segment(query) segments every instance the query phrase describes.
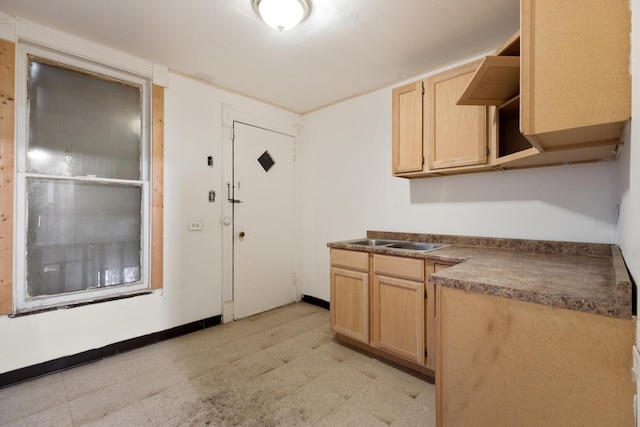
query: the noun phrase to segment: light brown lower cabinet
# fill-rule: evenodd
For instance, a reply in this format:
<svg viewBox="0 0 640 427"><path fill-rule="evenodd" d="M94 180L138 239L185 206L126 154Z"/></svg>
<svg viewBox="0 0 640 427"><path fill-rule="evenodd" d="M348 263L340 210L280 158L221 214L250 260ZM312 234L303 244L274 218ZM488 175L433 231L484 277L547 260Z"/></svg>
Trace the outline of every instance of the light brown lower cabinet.
<svg viewBox="0 0 640 427"><path fill-rule="evenodd" d="M424 365L425 355L425 317L424 260L381 255L374 255L373 260L373 333L372 345L380 349L388 351L395 355L420 365Z"/></svg>
<svg viewBox="0 0 640 427"><path fill-rule="evenodd" d="M433 377L436 365L435 323L437 319L435 304L435 286L427 282L429 275L455 264L429 259L421 259L336 249L331 249L330 288L330 324L341 340Z"/></svg>
<svg viewBox="0 0 640 427"><path fill-rule="evenodd" d="M621 319L499 297L476 294L438 286L436 290L437 334L436 384L437 420L438 426L634 426L633 398L635 386L630 373L635 326L635 319Z"/></svg>
<svg viewBox="0 0 640 427"><path fill-rule="evenodd" d="M330 322L332 327L336 332L365 344L369 344L369 253L332 249L331 254L330 283Z"/></svg>
<svg viewBox="0 0 640 427"><path fill-rule="evenodd" d="M425 286L427 297L425 307L425 336L424 341L426 346L427 354L425 361L425 366L432 371L436 371L436 360L437 356L435 326L438 320L435 303L436 297L435 285L426 281ZM427 260L425 264L426 277L450 267L456 263L447 263L435 260Z"/></svg>

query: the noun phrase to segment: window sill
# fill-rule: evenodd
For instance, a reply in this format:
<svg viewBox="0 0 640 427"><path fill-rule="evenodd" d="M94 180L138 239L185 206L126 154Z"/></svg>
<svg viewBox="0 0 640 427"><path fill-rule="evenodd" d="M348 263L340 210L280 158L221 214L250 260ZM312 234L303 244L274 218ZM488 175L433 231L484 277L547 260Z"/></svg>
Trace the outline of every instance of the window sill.
<svg viewBox="0 0 640 427"><path fill-rule="evenodd" d="M154 292L150 290L145 290L143 291L136 291L132 293L95 299L90 301L81 302L52 307L21 311L12 313L7 316L10 318L15 318L52 311L63 310L84 306L113 301L153 294Z"/></svg>

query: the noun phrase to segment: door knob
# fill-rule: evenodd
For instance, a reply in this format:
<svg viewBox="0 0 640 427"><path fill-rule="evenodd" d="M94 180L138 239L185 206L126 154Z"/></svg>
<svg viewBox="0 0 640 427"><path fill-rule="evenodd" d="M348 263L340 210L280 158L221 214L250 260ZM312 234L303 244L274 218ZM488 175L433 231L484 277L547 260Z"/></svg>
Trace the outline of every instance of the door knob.
<svg viewBox="0 0 640 427"><path fill-rule="evenodd" d="M239 237L241 238L245 237L245 233L246 232L242 231L239 233Z"/></svg>

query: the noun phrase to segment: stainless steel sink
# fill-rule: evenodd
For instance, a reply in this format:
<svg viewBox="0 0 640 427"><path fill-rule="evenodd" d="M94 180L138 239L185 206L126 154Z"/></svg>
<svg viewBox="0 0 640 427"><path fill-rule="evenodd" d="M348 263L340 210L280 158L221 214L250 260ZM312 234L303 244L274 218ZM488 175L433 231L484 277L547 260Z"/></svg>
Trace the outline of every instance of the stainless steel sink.
<svg viewBox="0 0 640 427"><path fill-rule="evenodd" d="M384 246L389 245L396 242L388 240L370 239L363 239L361 240L347 242L350 244L368 246Z"/></svg>
<svg viewBox="0 0 640 427"><path fill-rule="evenodd" d="M408 241L388 240L369 238L357 240L345 242L354 245L358 245L376 247L383 247L397 249L420 251L430 251L449 246L448 244L437 243L419 242Z"/></svg>
<svg viewBox="0 0 640 427"><path fill-rule="evenodd" d="M417 242L402 242L400 243L396 243L388 245L387 247L392 248L423 251L428 251L437 249L446 245L440 244Z"/></svg>

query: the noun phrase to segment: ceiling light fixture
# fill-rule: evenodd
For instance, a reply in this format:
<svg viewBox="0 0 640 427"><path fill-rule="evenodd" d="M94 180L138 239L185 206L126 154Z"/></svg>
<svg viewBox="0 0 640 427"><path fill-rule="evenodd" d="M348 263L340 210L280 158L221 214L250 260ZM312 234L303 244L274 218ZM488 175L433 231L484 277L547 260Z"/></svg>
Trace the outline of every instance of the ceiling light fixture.
<svg viewBox="0 0 640 427"><path fill-rule="evenodd" d="M287 30L296 26L308 16L310 9L310 4L308 0L252 0L254 10L263 20L268 25L281 31Z"/></svg>

